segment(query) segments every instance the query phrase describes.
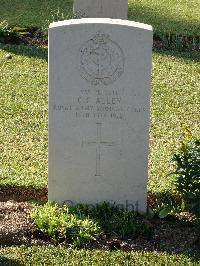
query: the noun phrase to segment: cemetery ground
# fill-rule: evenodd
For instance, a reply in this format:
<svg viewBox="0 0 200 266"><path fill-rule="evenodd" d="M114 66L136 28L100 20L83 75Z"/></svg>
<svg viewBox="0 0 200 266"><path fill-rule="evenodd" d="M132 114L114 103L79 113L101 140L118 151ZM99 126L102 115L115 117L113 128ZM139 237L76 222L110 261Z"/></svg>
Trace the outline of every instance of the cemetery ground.
<svg viewBox="0 0 200 266"><path fill-rule="evenodd" d="M53 243L50 239L42 237L35 230L30 217L33 201L43 202L47 201L47 134L48 113L47 106L48 97L47 86L47 49L41 37L36 36L31 46L32 39L27 41L28 45L11 43L0 45L0 96L1 100L0 111L1 117L0 130L1 134L0 147L2 162L0 185L0 265L199 265L200 242L199 225L195 216L190 213L183 212L163 219L156 218L143 220L151 232L150 236L145 235L133 236L129 238L122 238L114 236L105 236L82 249L67 247ZM199 139L199 117L200 55L196 48L196 41L199 37L199 23L198 1L192 0L190 9L172 0L169 8L168 1L161 2L140 0L136 4L134 0L129 2L129 18L138 21L152 24L161 37L171 32L183 36L193 36L194 46L183 50L180 46L175 49L163 49L165 38L155 44L153 55L150 143L148 192L149 190L149 206L156 198L162 201L167 190L172 197L174 190L171 173L174 169L170 161L180 143L184 132L192 132L193 136ZM17 1L3 1L1 5L0 16L1 20L5 19L14 26L42 27L51 16L51 11L55 15L59 5L60 12L70 16L72 8L72 1L49 1L47 11L44 15L39 13L46 8L46 2L33 1L32 8L27 8L28 1L21 1L19 10ZM11 54L11 58L5 56Z"/></svg>

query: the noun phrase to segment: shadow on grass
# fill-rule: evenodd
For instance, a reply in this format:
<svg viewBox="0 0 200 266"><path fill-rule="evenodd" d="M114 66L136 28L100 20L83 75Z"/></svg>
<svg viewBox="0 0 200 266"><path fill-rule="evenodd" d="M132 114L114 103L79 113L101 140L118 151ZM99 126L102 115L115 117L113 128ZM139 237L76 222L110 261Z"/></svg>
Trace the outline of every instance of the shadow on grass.
<svg viewBox="0 0 200 266"><path fill-rule="evenodd" d="M0 44L0 49L1 49L9 53L11 53L15 55L19 55L24 56L31 58L35 58L42 59L48 61L48 48L46 47L31 46L21 45L11 45L7 44L7 45ZM164 50L160 49L160 50L155 49L154 52L157 53L162 54L160 55L173 56L179 58L181 58L185 60L199 62L200 60L200 53L197 51L186 51L168 50Z"/></svg>
<svg viewBox="0 0 200 266"><path fill-rule="evenodd" d="M197 51L191 51L183 52L171 50L154 50L154 53L157 53L161 55L167 56L171 56L182 59L189 61L200 62L200 53Z"/></svg>
<svg viewBox="0 0 200 266"><path fill-rule="evenodd" d="M138 5L135 0L134 3L130 3L129 6L129 19L143 23L149 24L153 26L155 32L159 34L163 34L170 33L188 35L199 36L200 34L200 22L197 18L195 21L195 18L191 19L189 18L187 21L187 16L185 16L186 19L183 18L183 12L179 18L179 11L177 6L177 15L173 14L171 14L170 9L167 13L165 9L164 11L164 6L160 5L154 6L155 7L147 6L149 7L142 5L138 3Z"/></svg>
<svg viewBox="0 0 200 266"><path fill-rule="evenodd" d="M26 27L33 27L31 26L42 27L46 26L54 19L59 19L67 17L72 14L73 4L73 0L44 0L46 1L36 0L32 1L28 0L1 0L0 17L0 21L8 20L9 25L13 26Z"/></svg>
<svg viewBox="0 0 200 266"><path fill-rule="evenodd" d="M165 6L157 1L158 4L151 5L149 2L155 2L150 0L145 6L141 1L129 1L129 19L149 24L152 24L155 29L163 33L170 32L168 31L174 30L174 32L184 34L188 33L190 34L194 33L199 34L200 30L200 23L194 15L190 18L190 13L186 11L191 7L193 11L194 9L192 3L184 7L184 3L176 4L172 6L175 12L171 14L170 9L166 10ZM60 14L56 17L58 20L62 18L61 14L63 13L66 18L67 14L72 16L72 10L73 0L59 0L55 1L51 0L47 1L41 1L37 0L33 1L28 0L18 1L12 1L12 5L8 6L7 2L4 0L2 5L0 14L3 20L5 19L15 26L23 26L27 27L33 26L42 27L46 20L51 20L53 15ZM172 5L167 5L170 7Z"/></svg>
<svg viewBox="0 0 200 266"><path fill-rule="evenodd" d="M24 266L24 264L23 264L18 261L13 259L9 259L5 257L0 255L0 265L5 266Z"/></svg>
<svg viewBox="0 0 200 266"><path fill-rule="evenodd" d="M13 200L17 202L29 201L33 200L34 201L47 202L47 193L48 195L47 187L41 188L30 187L22 186L0 186L0 202L4 202L6 201Z"/></svg>
<svg viewBox="0 0 200 266"><path fill-rule="evenodd" d="M0 49L4 50L9 53L11 53L17 55L26 56L26 57L42 59L48 61L48 51L47 47L34 46L18 45L13 45L9 44L3 45L5 44L0 44Z"/></svg>

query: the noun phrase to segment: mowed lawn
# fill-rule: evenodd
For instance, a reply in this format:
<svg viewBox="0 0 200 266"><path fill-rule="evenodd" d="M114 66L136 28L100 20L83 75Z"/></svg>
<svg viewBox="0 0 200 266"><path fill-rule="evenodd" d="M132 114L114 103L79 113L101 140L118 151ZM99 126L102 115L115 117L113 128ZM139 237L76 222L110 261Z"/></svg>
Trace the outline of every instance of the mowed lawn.
<svg viewBox="0 0 200 266"><path fill-rule="evenodd" d="M48 128L47 130L48 118L48 103L47 48L32 48L21 46L5 46L1 45L0 57L1 67L0 75L1 73L0 93L1 103L0 107L1 121L0 125L1 139L0 147L2 156L2 169L0 183L2 185L13 185L32 186L42 187L47 185L47 167L48 163L47 156ZM173 170L170 166L170 159L179 144L183 133L186 128L190 129L196 137L200 136L199 122L200 114L199 108L200 80L199 76L200 70L200 65L198 61L200 58L199 52L181 53L172 53L168 52L158 53L153 52L153 59L152 87L151 106L150 154L149 159L149 191L160 191L171 188L171 177L167 175ZM13 58L9 60L5 59L5 56L10 50Z"/></svg>
<svg viewBox="0 0 200 266"><path fill-rule="evenodd" d="M156 32L165 33L172 33L197 36L200 34L200 7L199 0L160 0L129 0L129 19L132 20L144 23L151 24ZM6 20L13 25L34 27L33 26L41 27L47 25L47 21L52 21L53 17L60 19L64 16L66 18L71 18L72 16L73 0L44 0L46 1L36 0L32 1L28 0L0 0L0 21Z"/></svg>
<svg viewBox="0 0 200 266"><path fill-rule="evenodd" d="M45 265L50 266L92 266L170 266L196 266L200 265L200 263L194 258L190 257L185 254L168 254L165 252L148 252L140 251L132 252L110 251L104 251L98 250L94 251L86 250L78 250L70 248L49 246L45 247L36 246L34 247L28 247L23 246L19 247L7 247L0 249L0 265L7 266L19 266L23 265L36 266L41 266Z"/></svg>

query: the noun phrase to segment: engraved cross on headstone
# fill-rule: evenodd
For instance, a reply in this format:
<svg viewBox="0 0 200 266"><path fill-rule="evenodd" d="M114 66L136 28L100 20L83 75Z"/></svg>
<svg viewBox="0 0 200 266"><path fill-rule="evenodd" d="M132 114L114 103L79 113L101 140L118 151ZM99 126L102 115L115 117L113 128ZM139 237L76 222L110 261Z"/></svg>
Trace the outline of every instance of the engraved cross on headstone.
<svg viewBox="0 0 200 266"><path fill-rule="evenodd" d="M102 123L96 123L97 127L97 133L96 140L92 141L82 141L82 147L84 144L91 145L96 145L96 171L95 176L101 176L101 146L115 146L113 145L117 142L107 141L102 140L101 130L102 128Z"/></svg>

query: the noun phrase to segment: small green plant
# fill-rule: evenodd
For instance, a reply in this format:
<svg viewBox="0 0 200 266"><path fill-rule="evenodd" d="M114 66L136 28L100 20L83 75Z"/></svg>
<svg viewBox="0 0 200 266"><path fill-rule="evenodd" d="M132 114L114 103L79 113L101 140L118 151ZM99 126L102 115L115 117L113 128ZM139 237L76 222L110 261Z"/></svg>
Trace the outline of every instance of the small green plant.
<svg viewBox="0 0 200 266"><path fill-rule="evenodd" d="M53 204L48 203L41 207L36 207L31 215L35 225L39 230L57 242L65 242L73 245L79 247L88 242L95 239L101 233L108 235L113 235L121 237L146 233L149 233L149 229L145 223L144 218L139 214L106 202L94 205L76 204L78 205L64 205L60 208L57 204Z"/></svg>
<svg viewBox="0 0 200 266"><path fill-rule="evenodd" d="M122 208L116 205L107 202L103 202L95 205L84 205L80 204L72 206L69 206L69 213L75 213L81 217L88 217L98 223L103 232L110 235L116 235L122 237L146 233L148 230L141 215L133 211L127 210L126 208Z"/></svg>
<svg viewBox="0 0 200 266"><path fill-rule="evenodd" d="M200 213L200 140L191 139L191 134L188 130L189 137L185 137L184 141L182 141L179 151L173 156L173 160L176 164L176 170L174 174L175 183L175 187L177 191L181 194L182 198L182 204L184 209L198 213Z"/></svg>
<svg viewBox="0 0 200 266"><path fill-rule="evenodd" d="M40 231L49 236L54 240L58 242L65 242L73 245L78 247L90 241L95 239L96 236L100 233L100 229L95 222L90 219L86 217L81 218L74 214L70 213L68 207L64 204L61 208L57 204L53 204L48 203L43 206L36 206L32 212L31 216L36 226Z"/></svg>
<svg viewBox="0 0 200 266"><path fill-rule="evenodd" d="M182 211L182 208L179 194L177 193L173 193L173 194L169 191L164 191L160 193L156 193L153 199L150 200L152 201L149 208L148 209L147 217L152 218L157 217L162 219L165 218L170 215L174 215Z"/></svg>

